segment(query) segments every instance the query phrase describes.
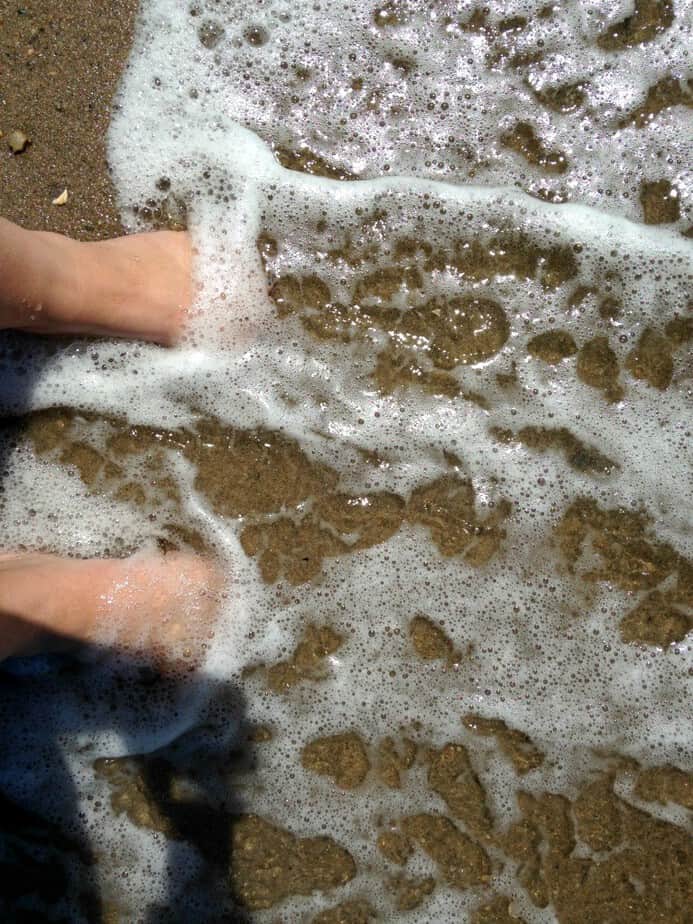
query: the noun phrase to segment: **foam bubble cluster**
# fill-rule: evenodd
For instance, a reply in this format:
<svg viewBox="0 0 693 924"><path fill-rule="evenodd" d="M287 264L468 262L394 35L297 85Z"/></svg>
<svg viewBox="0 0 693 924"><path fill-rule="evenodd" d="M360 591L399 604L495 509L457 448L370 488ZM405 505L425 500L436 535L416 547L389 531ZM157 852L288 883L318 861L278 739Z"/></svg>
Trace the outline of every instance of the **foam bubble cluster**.
<svg viewBox="0 0 693 924"><path fill-rule="evenodd" d="M166 113L166 148L180 143L191 153L199 136L218 137L230 120L260 135L284 166L342 180L397 174L470 183L519 187L552 202L578 201L633 219L642 218L642 184L666 182L660 193L668 220L690 226L691 171L687 149L688 108L692 103L687 53L690 10L687 2L677 4L675 19L669 2L637 3L634 17L623 3L488 3L484 5L410 2L301 4L292 3L196 2L187 5L160 1L144 7L128 85L137 87L138 123L113 163L131 180L134 154L140 179L161 163L159 131L154 157L149 144L160 113ZM128 181L128 200L135 190Z"/></svg>
<svg viewBox="0 0 693 924"><path fill-rule="evenodd" d="M561 889L542 895L513 824L547 826L542 814L572 803L581 845L556 846L553 824L542 855L599 859L618 842L591 836L585 786L611 759L606 799L634 838L643 805L674 827L683 820L675 797L653 806L637 766L686 766L690 744L684 722L691 631L693 551L688 493L691 467L691 244L685 237L690 179L685 156L687 3L642 3L628 21L624 4L488 4L483 10L451 4L180 3L145 2L111 132L111 157L126 217L137 225L184 205L196 248L199 294L185 343L172 351L112 344L64 349L40 366L31 400L38 436L19 441L9 460L3 503L4 541L97 555L162 542L211 548L229 574L228 596L194 696L185 683L170 702L139 702L137 680L126 677L133 701L113 708L129 739L97 724L79 733L80 690L61 694L75 711L62 750L79 787L91 835L114 861L98 875L127 920L139 908L174 904L214 921L203 839L193 848L168 816L140 802L163 765L107 762L164 748L165 805L198 797L224 819L230 804L263 817L235 830L231 884L259 920L314 920L339 902L370 908L387 920L452 922L505 895L513 914L533 923L561 919ZM240 720L238 697L223 711L228 686L243 692L243 720L257 731L253 769L223 765ZM256 842L295 860L293 878L275 895L252 857ZM677 201L667 221L648 222L640 181L668 183L660 197ZM322 880L300 866L316 847L299 839L329 835L340 847L326 848ZM124 668L100 665L96 689L106 702ZM166 871L166 844L175 843L187 872L172 882ZM207 777L183 771L214 754ZM404 881L397 850L412 851ZM32 801L45 806L46 794L37 784Z"/></svg>

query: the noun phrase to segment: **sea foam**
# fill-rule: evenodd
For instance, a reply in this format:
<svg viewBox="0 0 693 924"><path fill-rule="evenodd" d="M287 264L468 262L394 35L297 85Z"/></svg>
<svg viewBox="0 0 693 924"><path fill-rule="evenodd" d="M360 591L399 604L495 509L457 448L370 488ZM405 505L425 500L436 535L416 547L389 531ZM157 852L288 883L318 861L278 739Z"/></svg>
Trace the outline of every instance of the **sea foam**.
<svg viewBox="0 0 693 924"><path fill-rule="evenodd" d="M670 75L682 80L692 7L678 2L674 27L622 55L599 47L597 39L627 4L565 3L542 19L538 4L489 3L484 27L470 29L472 10L453 4L180 3L175 0L146 0L114 113L108 151L126 223L139 228L147 200L185 202L196 253L198 295L184 342L172 351L100 342L97 350L73 348L41 366L31 399L33 409L65 405L159 428L193 428L202 416L241 430L264 428L294 440L307 459L337 472L340 490L359 498L386 491L407 500L420 487L450 475L471 483L480 517L509 504L500 551L479 568L460 555L443 556L426 527L407 521L386 541L347 555L325 557L316 577L305 584L267 583L241 545L245 519L221 516L195 484L195 467L169 450L167 468L184 495L187 515L234 577L203 671L215 684L233 682L244 689L246 721L276 730L242 793L242 805L302 835L328 832L356 856L360 875L339 896L364 895L390 920L397 919L381 889L384 861L375 849L375 820L441 808L417 766L403 792L368 786L345 794L300 766L300 748L314 737L356 729L371 743L411 728L433 747L465 738L460 715L470 712L501 719L530 736L548 759L522 782L527 790L573 793L599 750L682 767L691 754L685 712L690 655L685 641L663 649L623 644L618 620L644 596L613 581L587 583L579 577L599 561L588 547L573 573L559 552L554 530L577 497L603 508L642 512L652 537L691 557L691 355L687 347L672 352L671 382L664 392L628 372L628 358L646 331L690 315L691 245L683 236L691 188L684 107L668 108L643 127L628 121L654 83ZM83 804L98 847L122 859L102 874L111 890L128 862L148 869L146 877L130 870L127 888L133 908L173 895L183 904L198 887L194 850L186 878L168 883L162 838L109 815L107 786L90 772L93 758L154 750L199 723L204 706L194 696L135 720L129 739L109 728L65 735L64 754L83 794L100 798ZM151 510L89 495L56 464L18 452L12 459L3 500L5 540L94 555L112 548L116 532L125 546L152 544ZM437 365L434 334L415 332L402 316L462 295L500 304L508 322L504 343L486 357ZM282 315L275 287L283 279L320 278L336 311L354 302L360 284L402 260L402 240L428 245L408 257L411 274L385 296L363 295L364 316L339 314L336 332L310 333L317 314L299 303ZM307 622L332 625L345 639L322 682L282 697L267 691L260 673L242 669L285 659ZM527 345L536 334L561 329L580 347L596 337L606 338L618 365L618 393L608 394L578 376L579 353L552 364L532 356ZM497 431L528 428L564 428L612 463L607 472L573 466L560 450L538 453L517 441L499 441ZM459 650L470 650L450 674L437 663L413 664L408 624L420 612L441 623ZM420 377L445 368L457 397L411 383L387 391L374 378L379 356L397 348L417 356ZM496 815L512 818L516 781L508 765L482 743L474 757ZM681 203L680 218L663 228L640 224L639 179L669 179ZM501 140L517 122L531 121L547 150L565 154L566 169L541 170ZM441 885L409 922L458 921L478 900ZM495 879L528 922L552 921L552 912L530 905L508 866ZM536 96L557 83L578 86L580 104L557 114L539 106ZM334 902L323 896L290 901L282 909L291 921ZM537 256L531 271L493 261L503 248ZM474 241L490 259L488 273L463 257ZM527 17L529 24L493 45L511 15ZM30 493L40 498L31 522L25 514ZM612 317L599 309L607 295L619 309ZM312 167L329 176L311 175L282 165ZM113 679L101 665L104 689Z"/></svg>

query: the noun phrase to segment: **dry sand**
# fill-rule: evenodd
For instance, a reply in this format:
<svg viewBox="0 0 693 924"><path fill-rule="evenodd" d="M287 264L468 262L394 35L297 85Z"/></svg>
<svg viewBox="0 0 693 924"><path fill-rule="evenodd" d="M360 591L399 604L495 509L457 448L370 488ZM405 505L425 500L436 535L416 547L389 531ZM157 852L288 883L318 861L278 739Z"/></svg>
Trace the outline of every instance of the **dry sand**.
<svg viewBox="0 0 693 924"><path fill-rule="evenodd" d="M28 228L56 231L83 239L98 239L123 233L107 166L105 140L112 98L129 51L138 0L71 0L61 3L51 0L0 0L0 137L0 214ZM12 131L22 131L31 141L22 153L12 154L7 141ZM52 200L67 188L69 199L64 206L52 205Z"/></svg>

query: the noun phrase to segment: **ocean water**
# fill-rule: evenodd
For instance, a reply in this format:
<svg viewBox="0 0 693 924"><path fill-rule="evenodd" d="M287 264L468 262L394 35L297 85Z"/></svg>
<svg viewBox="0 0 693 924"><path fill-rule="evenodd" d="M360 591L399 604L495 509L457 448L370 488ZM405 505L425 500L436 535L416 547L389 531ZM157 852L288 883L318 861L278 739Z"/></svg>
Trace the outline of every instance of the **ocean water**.
<svg viewBox="0 0 693 924"><path fill-rule="evenodd" d="M501 829L518 818L515 792L575 794L605 755L690 769L691 746L686 707L690 677L691 461L691 245L690 88L691 3L652 4L622 27L629 3L489 3L483 10L457 3L191 2L144 0L131 56L114 108L108 151L125 223L145 229L152 215L185 209L195 248L196 300L184 341L174 350L109 343L68 345L40 362L30 408L77 408L82 437L103 448L114 423L89 423L91 414L162 432L210 433L251 434L270 452L222 456L210 476L197 455L164 440L159 464L179 489L175 510L155 496L135 504L86 487L71 467L22 445L10 456L3 500L3 540L87 555L154 545L159 524L177 517L213 551L227 576L226 599L197 681L184 680L159 699L143 695L131 670L105 651L73 686L42 674L54 702L12 699L29 719L22 781L8 773L16 796L43 810L50 801L50 776L38 759L47 723L60 731L49 760L63 760L100 863L96 880L125 920L143 920L158 907L165 920L217 920L200 852L111 810L109 782L93 770L94 759L151 753L181 739L183 752L232 746L244 726L271 729L249 772L221 774L237 808L263 816L298 836L329 835L352 853L358 874L341 889L287 898L277 908L254 908L253 921L301 921L343 900L368 900L386 921L439 922L465 919L491 889L512 898L514 913L530 922L556 921L556 908L536 906L518 881L518 866L491 846L492 883L461 891L446 883L425 851L410 860L409 873L437 878L435 890L417 909L398 910L384 884L394 873L376 846L378 830L404 816L446 811L418 759L399 790L378 782L377 750L387 737L429 748L463 742ZM374 766L361 786L345 791L301 762L302 748L315 738L357 732ZM321 678L275 692L262 666L287 660L309 624L331 627L343 641L324 658ZM461 721L471 712L527 734L545 758L522 778L489 738L477 738ZM678 632L628 630L623 618L652 600L679 613ZM412 620L424 615L450 638L450 656L421 660L412 645ZM118 460L127 481L144 481L151 456L138 451ZM678 826L685 813L672 802L646 809ZM245 506L226 484L249 483ZM99 707L83 722L86 689ZM626 778L619 794L642 806Z"/></svg>

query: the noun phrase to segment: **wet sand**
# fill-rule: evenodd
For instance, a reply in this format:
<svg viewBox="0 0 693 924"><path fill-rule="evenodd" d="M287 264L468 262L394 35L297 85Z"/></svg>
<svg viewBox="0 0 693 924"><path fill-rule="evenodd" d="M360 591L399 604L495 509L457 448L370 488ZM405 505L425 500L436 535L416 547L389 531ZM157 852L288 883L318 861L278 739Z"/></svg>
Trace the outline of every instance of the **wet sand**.
<svg viewBox="0 0 693 924"><path fill-rule="evenodd" d="M425 742L383 740L373 761L384 785L397 789L415 760L427 768L429 787L475 838L467 838L447 816L416 814L381 832L377 844L397 872L417 846L436 862L441 880L461 889L489 881L487 850L497 850L520 863L524 886L537 908L552 903L561 922L607 921L617 906L623 921L684 921L688 898L685 871L690 848L684 832L624 803L613 791L619 775L636 775L643 800L690 805L690 778L671 767L644 772L613 757L571 802L553 792L534 797L518 788L519 821L502 828L489 817L485 795L462 745L451 743L436 751ZM136 3L80 0L56 11L51 0L20 7L4 3L0 9L2 53L0 212L27 227L58 231L88 240L122 232L105 156L105 138L112 95L128 51ZM288 896L337 887L356 875L352 857L327 838L299 839L256 815L234 820L231 886L240 904L252 910L274 907ZM165 759L136 758L96 766L112 783L114 812L125 812L136 825L199 843L197 830L187 831L191 808L170 784L175 774ZM359 787L371 769L366 744L354 735L310 742L303 754L303 765L319 774L328 766L338 788ZM320 627L298 642L291 660L267 668L267 687L279 695L296 683L320 681L322 658L341 643L329 627ZM342 554L341 547L321 546L313 535L305 538L313 556L278 563L273 544L284 547L284 539L256 531L246 535L246 552L259 558L265 580L271 583L282 568L292 583L308 581L325 556ZM235 516L239 502L217 478L234 460L240 472L257 471L258 458L249 436L241 446L211 441L216 455L201 471L202 487L220 508ZM61 441L51 442L51 420L43 419L30 435L37 453L78 446L81 455L61 457L63 464L75 465L85 483L104 491L105 460L95 450L86 458L84 433L69 434L70 420L60 426ZM495 739L520 776L543 759L527 738L506 725L466 715L465 726L479 735ZM588 529L607 535L640 536L642 525L612 524L605 511L571 509L572 519L563 524L562 537L568 559ZM415 654L420 660L456 661L452 641L429 620L421 617L409 627ZM324 493L323 503L339 526L343 519L332 473L310 471L294 447L274 442L307 482L307 493ZM382 541L404 518L396 499L384 498L375 524L364 530L364 543ZM392 880L401 910L415 908L435 886L434 880L415 881L400 877ZM519 921L506 897L498 894L476 910L475 922ZM314 921L368 921L372 916L366 901L346 902L316 917ZM274 857L291 857L286 878L265 883L262 872ZM141 451L131 433L114 433L114 455ZM577 841L596 851L614 851L600 864L573 854ZM12 154L6 144L8 134L18 129L31 140L24 152ZM266 486L266 495L285 499L285 488L275 476ZM264 510L266 496L249 498L241 477L238 496ZM535 344L537 356L563 347L555 341ZM639 900L627 883L634 876L647 887ZM647 551L671 571L666 555L653 545ZM615 552L607 558L617 579L623 569ZM50 204L66 188L70 198L65 206ZM114 489L136 491L139 486L119 484L115 468ZM468 879L457 881L460 864L469 868ZM169 529L183 531L187 524L173 520ZM584 447L564 446L583 459ZM185 534L181 543L196 546L195 537ZM217 823L228 827L229 820L220 810ZM200 830L210 819L200 813Z"/></svg>

